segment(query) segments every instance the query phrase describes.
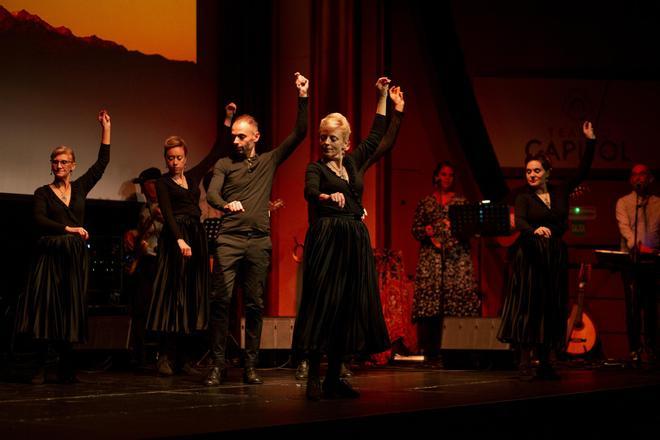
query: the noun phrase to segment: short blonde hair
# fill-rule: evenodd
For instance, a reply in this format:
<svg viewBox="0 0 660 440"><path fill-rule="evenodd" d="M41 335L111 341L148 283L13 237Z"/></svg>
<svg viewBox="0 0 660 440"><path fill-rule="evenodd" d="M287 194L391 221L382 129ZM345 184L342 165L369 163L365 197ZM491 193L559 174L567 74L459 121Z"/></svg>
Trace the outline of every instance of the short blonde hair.
<svg viewBox="0 0 660 440"><path fill-rule="evenodd" d="M170 149L178 147L182 147L186 156L188 152L187 146L183 138L176 136L170 136L165 140L164 147L164 156L167 156L167 153Z"/></svg>
<svg viewBox="0 0 660 440"><path fill-rule="evenodd" d="M53 149L50 155L50 160L52 160L57 156L62 154L66 154L68 155L72 158L72 162L75 162L75 153L70 147L62 145L57 147Z"/></svg>
<svg viewBox="0 0 660 440"><path fill-rule="evenodd" d="M342 138L345 143L348 143L349 139L351 133L350 124L345 116L340 113L330 113L320 121L320 130L326 127L331 128L338 128L342 134Z"/></svg>

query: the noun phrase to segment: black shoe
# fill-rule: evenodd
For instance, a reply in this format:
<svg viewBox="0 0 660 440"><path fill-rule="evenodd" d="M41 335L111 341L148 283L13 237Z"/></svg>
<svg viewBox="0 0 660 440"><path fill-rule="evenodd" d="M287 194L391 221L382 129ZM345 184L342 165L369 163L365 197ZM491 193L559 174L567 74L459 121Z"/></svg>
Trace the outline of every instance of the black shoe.
<svg viewBox="0 0 660 440"><path fill-rule="evenodd" d="M313 378L308 378L307 382L306 391L306 396L308 400L315 401L320 401L322 394L321 384L319 378L311 379Z"/></svg>
<svg viewBox="0 0 660 440"><path fill-rule="evenodd" d="M244 369L243 380L245 384L263 384L263 381L256 371L257 370L253 367L247 367Z"/></svg>
<svg viewBox="0 0 660 440"><path fill-rule="evenodd" d="M201 383L207 386L217 386L221 384L226 378L226 369L215 366L211 370Z"/></svg>
<svg viewBox="0 0 660 440"><path fill-rule="evenodd" d="M353 376L353 372L348 368L346 364L342 362L340 368L340 377L343 378L349 378Z"/></svg>
<svg viewBox="0 0 660 440"><path fill-rule="evenodd" d="M344 379L341 379L333 381L328 381L327 379L323 381L322 390L322 396L327 399L342 398L352 399L359 398L360 393L354 389L348 381Z"/></svg>
<svg viewBox="0 0 660 440"><path fill-rule="evenodd" d="M161 354L158 358L156 365L158 375L165 376L170 376L174 375L174 371L171 363L167 355Z"/></svg>
<svg viewBox="0 0 660 440"><path fill-rule="evenodd" d="M309 364L308 360L302 360L298 365L295 375L296 380L302 380L308 378Z"/></svg>

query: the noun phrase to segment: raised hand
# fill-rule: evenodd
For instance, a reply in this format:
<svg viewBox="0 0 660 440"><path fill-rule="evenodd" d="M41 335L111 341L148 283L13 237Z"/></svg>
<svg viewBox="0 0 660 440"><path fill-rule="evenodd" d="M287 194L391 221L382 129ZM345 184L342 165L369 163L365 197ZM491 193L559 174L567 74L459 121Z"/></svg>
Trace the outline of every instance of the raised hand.
<svg viewBox="0 0 660 440"><path fill-rule="evenodd" d="M234 116L237 110L237 105L233 102L229 102L225 107L226 114L226 118L232 119Z"/></svg>
<svg viewBox="0 0 660 440"><path fill-rule="evenodd" d="M593 128L592 123L589 121L585 121L582 126L584 135L588 138L591 139L596 139Z"/></svg>
<svg viewBox="0 0 660 440"><path fill-rule="evenodd" d="M101 110L98 115L98 120L101 125L102 129L101 142L103 144L109 145L111 138L111 120L110 116L106 110Z"/></svg>
<svg viewBox="0 0 660 440"><path fill-rule="evenodd" d="M405 104L403 92L399 86L395 86L389 89L389 94L390 98L393 102L396 110L402 112L404 108Z"/></svg>
<svg viewBox="0 0 660 440"><path fill-rule="evenodd" d="M233 118L237 110L237 107L235 103L231 102L225 106L225 114L224 125L227 127L231 127L232 121Z"/></svg>
<svg viewBox="0 0 660 440"><path fill-rule="evenodd" d="M294 73L295 79L295 84L298 90L299 96L302 97L308 97L309 80L304 76L298 72Z"/></svg>
<svg viewBox="0 0 660 440"><path fill-rule="evenodd" d="M110 129L111 127L111 120L110 116L106 110L101 110L98 115L98 120L103 128L106 129Z"/></svg>
<svg viewBox="0 0 660 440"><path fill-rule="evenodd" d="M391 80L387 77L380 77L377 81L375 85L376 87L379 91L381 96L387 96L388 89L391 82Z"/></svg>

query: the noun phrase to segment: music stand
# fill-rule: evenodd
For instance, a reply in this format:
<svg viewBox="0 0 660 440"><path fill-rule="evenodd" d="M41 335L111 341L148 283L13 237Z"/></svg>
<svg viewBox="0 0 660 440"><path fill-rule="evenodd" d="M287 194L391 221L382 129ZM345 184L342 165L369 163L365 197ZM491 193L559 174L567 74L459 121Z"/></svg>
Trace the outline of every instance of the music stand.
<svg viewBox="0 0 660 440"><path fill-rule="evenodd" d="M492 204L486 200L482 202L451 205L449 208L449 217L451 222L452 232L454 236L470 237L475 236L483 237L488 236L510 235L510 226L509 209L507 205L503 204Z"/></svg>
<svg viewBox="0 0 660 440"><path fill-rule="evenodd" d="M479 238L478 253L478 263L479 267L478 278L479 295L482 291L482 237L507 235L511 235L509 208L506 204L493 204L488 201L452 205L449 208L449 217L451 224L452 234L456 237L461 237L468 238L475 237Z"/></svg>

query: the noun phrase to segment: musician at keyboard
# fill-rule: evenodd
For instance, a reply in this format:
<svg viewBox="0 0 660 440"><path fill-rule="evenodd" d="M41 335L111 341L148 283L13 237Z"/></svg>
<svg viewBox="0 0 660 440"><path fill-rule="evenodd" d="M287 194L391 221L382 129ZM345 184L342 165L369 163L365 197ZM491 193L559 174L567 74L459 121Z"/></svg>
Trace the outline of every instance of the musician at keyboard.
<svg viewBox="0 0 660 440"><path fill-rule="evenodd" d="M622 270L626 307L626 321L631 361L636 365L640 364L642 351L641 334L642 324L644 328L644 344L650 362L655 362L658 348L656 339L658 279L657 262L647 257L660 252L660 197L651 194L650 188L653 178L649 167L644 164L637 164L632 167L630 178L632 192L620 198L616 204L616 217L621 237L621 250L631 254L632 264ZM644 318L642 323L642 309Z"/></svg>

